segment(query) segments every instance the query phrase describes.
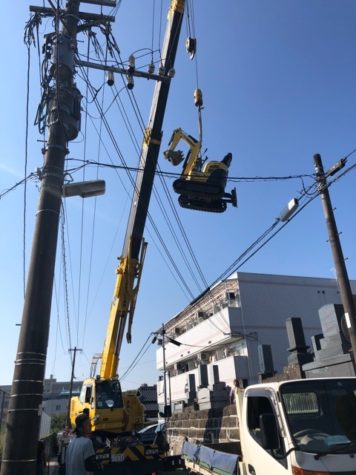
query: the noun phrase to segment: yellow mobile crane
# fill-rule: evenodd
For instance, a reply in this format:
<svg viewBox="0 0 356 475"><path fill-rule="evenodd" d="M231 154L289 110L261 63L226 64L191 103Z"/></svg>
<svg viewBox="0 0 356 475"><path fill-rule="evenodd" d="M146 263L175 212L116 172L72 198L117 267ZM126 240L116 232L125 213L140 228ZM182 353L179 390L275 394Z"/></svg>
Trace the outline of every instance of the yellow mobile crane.
<svg viewBox="0 0 356 475"><path fill-rule="evenodd" d="M79 398L72 398L70 410L71 423L74 423L76 416L84 410L88 410L92 423L92 432L115 435L136 429L143 425L143 407L135 395L123 396L118 375L118 366L123 339L126 331L127 342L131 342L131 330L146 248L143 235L160 147L163 121L167 102L171 79L174 75L174 65L184 12L185 0L172 0L168 16L167 27L161 55L162 61L159 72L160 78L156 82L148 126L145 132L142 148L139 169L137 173L124 245L117 271L116 281L103 353L93 360L91 375L84 381ZM96 376L96 363L101 360L100 372Z"/></svg>

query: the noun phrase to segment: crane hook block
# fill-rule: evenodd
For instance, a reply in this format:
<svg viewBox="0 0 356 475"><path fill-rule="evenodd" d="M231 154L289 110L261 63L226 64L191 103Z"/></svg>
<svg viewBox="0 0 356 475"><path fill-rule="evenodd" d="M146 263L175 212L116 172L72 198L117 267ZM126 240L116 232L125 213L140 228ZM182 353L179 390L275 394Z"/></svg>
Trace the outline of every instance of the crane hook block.
<svg viewBox="0 0 356 475"><path fill-rule="evenodd" d="M189 36L186 40L186 49L190 59L193 60L195 56L197 48L197 42L196 38L190 37Z"/></svg>
<svg viewBox="0 0 356 475"><path fill-rule="evenodd" d="M194 92L194 102L195 106L201 108L203 105L203 97L201 89L197 88Z"/></svg>

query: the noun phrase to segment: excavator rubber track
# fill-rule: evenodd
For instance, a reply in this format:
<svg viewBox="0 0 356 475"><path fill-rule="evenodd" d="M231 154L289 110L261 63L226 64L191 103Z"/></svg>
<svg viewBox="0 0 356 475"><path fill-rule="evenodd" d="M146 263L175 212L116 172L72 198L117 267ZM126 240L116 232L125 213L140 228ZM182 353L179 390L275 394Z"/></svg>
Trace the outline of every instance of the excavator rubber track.
<svg viewBox="0 0 356 475"><path fill-rule="evenodd" d="M226 211L227 207L227 202L221 199L213 201L208 201L201 199L196 198L192 198L182 195L180 195L178 199L180 206L186 209L201 211L218 213L222 213Z"/></svg>
<svg viewBox="0 0 356 475"><path fill-rule="evenodd" d="M173 188L175 192L183 196L186 196L190 198L201 198L206 201L207 200L216 200L224 196L225 192L223 187L218 184L197 181L184 179L176 179L173 184Z"/></svg>

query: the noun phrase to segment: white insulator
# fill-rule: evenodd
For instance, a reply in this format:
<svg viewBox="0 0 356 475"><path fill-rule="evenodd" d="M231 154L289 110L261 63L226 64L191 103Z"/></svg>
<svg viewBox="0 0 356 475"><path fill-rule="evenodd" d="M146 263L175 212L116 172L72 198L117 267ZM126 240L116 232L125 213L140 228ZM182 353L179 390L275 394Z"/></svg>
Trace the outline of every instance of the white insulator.
<svg viewBox="0 0 356 475"><path fill-rule="evenodd" d="M134 70L135 68L135 59L134 55L131 54L128 59L128 64L129 70Z"/></svg>
<svg viewBox="0 0 356 475"><path fill-rule="evenodd" d="M110 87L114 85L114 72L110 70L106 72L106 81L107 83Z"/></svg>
<svg viewBox="0 0 356 475"><path fill-rule="evenodd" d="M132 75L128 75L127 80L127 87L130 91L131 90L134 88L134 79Z"/></svg>
<svg viewBox="0 0 356 475"><path fill-rule="evenodd" d="M153 62L151 62L148 67L148 73L150 74L154 74L155 70L155 66Z"/></svg>

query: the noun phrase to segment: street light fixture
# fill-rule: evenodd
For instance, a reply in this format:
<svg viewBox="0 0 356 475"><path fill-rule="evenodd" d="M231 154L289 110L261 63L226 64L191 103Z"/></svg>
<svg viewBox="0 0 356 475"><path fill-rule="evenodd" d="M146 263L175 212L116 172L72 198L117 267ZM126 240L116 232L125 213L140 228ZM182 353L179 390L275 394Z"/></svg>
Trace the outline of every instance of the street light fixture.
<svg viewBox="0 0 356 475"><path fill-rule="evenodd" d="M286 208L284 208L279 217L279 220L282 222L286 222L294 213L297 209L299 205L299 203L298 199L294 198L290 200L287 205Z"/></svg>
<svg viewBox="0 0 356 475"><path fill-rule="evenodd" d="M63 185L63 197L68 197L79 196L83 198L92 197L102 195L105 193L105 180L94 180L93 181L75 182L69 183Z"/></svg>

